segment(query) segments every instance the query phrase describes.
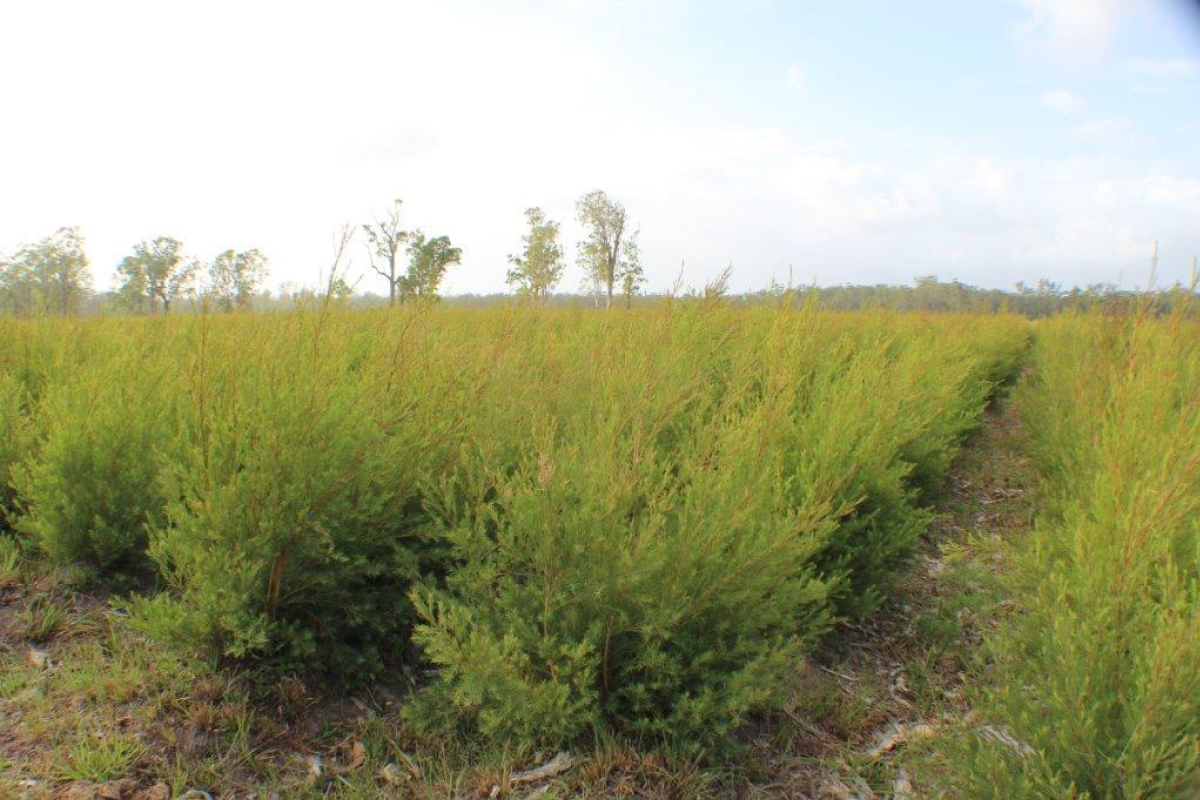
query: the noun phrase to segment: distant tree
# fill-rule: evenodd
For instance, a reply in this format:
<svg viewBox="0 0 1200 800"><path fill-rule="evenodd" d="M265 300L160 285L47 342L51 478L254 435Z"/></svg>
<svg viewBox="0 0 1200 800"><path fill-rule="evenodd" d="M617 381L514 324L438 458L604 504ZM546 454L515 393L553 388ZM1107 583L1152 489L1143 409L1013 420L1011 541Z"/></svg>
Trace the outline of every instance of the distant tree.
<svg viewBox="0 0 1200 800"><path fill-rule="evenodd" d="M334 233L333 240L333 257L329 272L324 281L323 303L327 305L332 302L345 300L353 295L353 287L346 281L346 276L351 267L351 259L348 251L353 241L355 229L352 225L346 224Z"/></svg>
<svg viewBox="0 0 1200 800"><path fill-rule="evenodd" d="M449 266L461 263L461 248L453 247L448 236L439 236L428 240L423 232L418 230L410 234L408 249L410 259L407 272L401 280L402 299L413 298L424 300L436 300L438 296L438 288Z"/></svg>
<svg viewBox="0 0 1200 800"><path fill-rule="evenodd" d="M158 237L150 242L142 242L135 246L133 254L124 258L117 267L118 286L116 296L118 303L129 310L139 313L156 313L160 307L165 315L169 313L172 303L192 289L193 282L201 266L198 261L188 261L183 254L183 244L178 240L168 237Z"/></svg>
<svg viewBox="0 0 1200 800"><path fill-rule="evenodd" d="M218 255L209 266L210 292L217 306L224 311L240 310L249 306L258 287L267 276L268 272L267 260L259 250L255 249L239 252L229 249Z"/></svg>
<svg viewBox="0 0 1200 800"><path fill-rule="evenodd" d="M25 316L37 313L39 305L28 266L18 259L10 261L0 260L0 313L17 316Z"/></svg>
<svg viewBox="0 0 1200 800"><path fill-rule="evenodd" d="M516 286L519 293L529 298L535 303L545 305L551 292L561 279L564 270L563 249L559 241L560 225L547 219L541 208L535 207L526 210L525 214L530 230L522 239L524 246L521 255L509 255L508 259L512 266L507 275L507 283Z"/></svg>
<svg viewBox="0 0 1200 800"><path fill-rule="evenodd" d="M627 238L627 217L625 209L620 203L610 199L603 191L594 191L582 197L577 203L577 219L586 232L586 238L579 246L578 261L593 288L598 304L600 295L603 289L606 309L611 307L614 287L617 281L623 279L626 272L634 268L639 262L636 237Z"/></svg>
<svg viewBox="0 0 1200 800"><path fill-rule="evenodd" d="M636 232L622 244L623 256L620 269L620 275L623 293L627 308L631 307L633 297L639 292L640 288L645 282L644 273L640 261L640 253L637 242L638 232Z"/></svg>
<svg viewBox="0 0 1200 800"><path fill-rule="evenodd" d="M23 246L9 262L0 262L0 308L15 315L54 314L64 315L78 313L91 291L91 277L82 235L77 227L64 227L35 244Z"/></svg>
<svg viewBox="0 0 1200 800"><path fill-rule="evenodd" d="M370 266L389 283L389 305L394 305L400 292L404 276L398 273L398 258L411 234L400 227L400 214L402 203L401 199L396 199L386 213L384 218L362 226L367 238L367 248Z"/></svg>

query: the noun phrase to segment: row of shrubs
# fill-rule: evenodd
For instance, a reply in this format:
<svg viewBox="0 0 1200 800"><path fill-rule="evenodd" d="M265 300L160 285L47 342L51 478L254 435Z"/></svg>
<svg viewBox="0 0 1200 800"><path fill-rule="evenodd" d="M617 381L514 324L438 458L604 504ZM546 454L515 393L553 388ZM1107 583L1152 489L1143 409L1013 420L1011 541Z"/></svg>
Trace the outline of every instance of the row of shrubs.
<svg viewBox="0 0 1200 800"><path fill-rule="evenodd" d="M0 326L0 494L15 534L55 559L87 564L104 580L139 587L128 602L144 631L218 659L365 681L417 661L436 668L410 706L423 725L467 727L494 738L559 743L600 729L701 744L713 741L776 697L783 676L837 618L869 612L931 516L926 507L963 436L976 424L994 386L1014 371L1026 344L1027 324L1014 319L830 314L807 308L737 310L668 304L627 314L509 309L345 313L326 309L260 316L12 323Z"/></svg>
<svg viewBox="0 0 1200 800"><path fill-rule="evenodd" d="M1200 796L1200 327L1179 315L1168 319L1097 314L1038 323L1033 371L1015 396L1041 482L1035 529L1013 545L1007 591L1020 608L988 643L989 673L982 708L986 721L1006 735L965 737L955 781L971 797L1020 798L1188 798Z"/></svg>

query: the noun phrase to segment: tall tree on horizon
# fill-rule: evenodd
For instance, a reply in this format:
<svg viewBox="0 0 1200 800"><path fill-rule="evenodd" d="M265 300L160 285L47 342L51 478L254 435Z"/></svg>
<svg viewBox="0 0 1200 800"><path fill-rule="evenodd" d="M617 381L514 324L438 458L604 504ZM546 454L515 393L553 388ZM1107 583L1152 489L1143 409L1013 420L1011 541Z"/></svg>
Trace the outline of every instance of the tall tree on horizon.
<svg viewBox="0 0 1200 800"><path fill-rule="evenodd" d="M438 288L449 266L461 263L462 249L453 246L448 236L439 236L430 239L419 229L409 235L408 249L410 260L407 272L400 280L401 295L402 299L436 300L438 296Z"/></svg>
<svg viewBox="0 0 1200 800"><path fill-rule="evenodd" d="M195 278L201 266L198 261L185 259L183 245L178 239L160 236L148 242L144 241L135 246L133 254L124 258L117 267L118 288L116 294L119 304L138 313L157 313L160 306L164 315L169 314L172 303L192 290Z"/></svg>
<svg viewBox="0 0 1200 800"><path fill-rule="evenodd" d="M77 227L63 227L36 243L21 247L9 262L0 262L0 309L19 316L46 314L66 315L78 313L91 291L92 281L83 237Z"/></svg>
<svg viewBox="0 0 1200 800"><path fill-rule="evenodd" d="M564 251L558 239L560 228L558 223L548 220L541 208L533 207L524 211L530 230L522 239L525 248L520 255L509 255L508 260L514 266L508 271L506 282L517 287L519 293L530 298L535 304L544 305L548 303L550 293L560 280L564 269L563 257Z"/></svg>
<svg viewBox="0 0 1200 800"><path fill-rule="evenodd" d="M586 238L578 246L578 261L587 279L592 283L598 306L601 289L604 293L606 309L611 308L615 284L631 270L640 271L640 258L636 237L627 235L627 214L622 204L609 198L605 192L597 190L584 195L576 204L578 221L586 233Z"/></svg>
<svg viewBox="0 0 1200 800"><path fill-rule="evenodd" d="M389 286L389 305L394 305L405 277L397 272L399 255L412 234L400 227L400 214L403 200L395 199L383 218L362 226L367 238L366 244L371 268L387 281Z"/></svg>
<svg viewBox="0 0 1200 800"><path fill-rule="evenodd" d="M268 274L268 263L266 257L257 249L240 252L229 249L216 256L209 268L209 290L218 307L224 311L241 310L249 306L257 288Z"/></svg>

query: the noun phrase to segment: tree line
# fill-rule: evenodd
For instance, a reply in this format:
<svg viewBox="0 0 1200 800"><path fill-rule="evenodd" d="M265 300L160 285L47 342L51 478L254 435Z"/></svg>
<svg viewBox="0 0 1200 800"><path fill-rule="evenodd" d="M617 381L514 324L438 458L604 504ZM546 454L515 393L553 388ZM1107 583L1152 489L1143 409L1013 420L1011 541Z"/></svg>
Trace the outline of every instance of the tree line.
<svg viewBox="0 0 1200 800"><path fill-rule="evenodd" d="M248 307L257 290L268 274L268 261L258 249L243 251L227 249L208 262L187 256L182 241L162 236L139 243L116 267L117 286L108 297L114 310L144 314L167 313L182 299L201 299L219 310L231 311ZM94 294L89 260L80 231L75 227L64 227L34 244L22 246L10 259L0 258L0 313L21 317L80 314Z"/></svg>
<svg viewBox="0 0 1200 800"><path fill-rule="evenodd" d="M427 237L421 230L407 231L401 225L402 200L396 199L383 216L362 227L366 238L369 267L386 282L390 306L413 299L432 299L438 297L438 288L448 267L461 262L461 249L452 246L448 237ZM628 304L645 282L638 243L638 230L632 229L624 206L600 190L585 194L576 204L577 218L586 235L579 244L577 261L596 304L611 307L618 286ZM561 225L550 219L539 206L525 210L527 231L523 236L520 252L508 256L509 269L505 279L518 295L540 306L546 304L565 273L565 250L561 242ZM406 247L409 259L406 271L401 271L400 254Z"/></svg>
<svg viewBox="0 0 1200 800"><path fill-rule="evenodd" d="M561 226L537 206L525 210L526 227L519 252L509 255L506 282L517 296L535 305L576 304L582 295L598 307L611 308L618 292L627 306L657 298L642 292L645 281L638 241L640 230L632 224L623 205L601 190L584 194L576 203L576 218L585 236L578 244L576 263L584 277L579 293L557 293L566 269L566 254L561 238ZM104 310L138 314L166 314L183 304L230 312L263 305L271 301L262 287L269 273L269 262L262 251L225 249L208 262L187 255L181 240L162 236L139 243L116 267L116 286L104 299ZM924 275L911 286L881 285L850 285L802 289L824 307L836 310L887 308L904 311L991 313L1006 311L1037 317L1096 306L1127 306L1146 295L1102 283L1068 289L1044 280L1031 287L1018 282L1015 290L985 289ZM15 316L70 315L99 310L84 241L78 227L66 227L34 244L24 245L6 260L0 253L0 314ZM462 262L462 251L445 235L433 236L402 225L402 200L396 199L382 214L361 227L369 268L385 282L387 304L437 301L447 271ZM796 288L775 283L758 292L731 295L727 290L731 266L702 293L719 293L734 303L772 302L797 293ZM1195 290L1177 285L1153 293L1157 308L1167 310L1193 298ZM343 275L331 274L326 291L361 305L373 303L371 294L357 295ZM458 296L453 301L461 305L486 305L511 301L512 294ZM342 232L334 274L358 230L349 226ZM280 288L280 299L305 297L311 290L293 292Z"/></svg>
<svg viewBox="0 0 1200 800"><path fill-rule="evenodd" d="M183 301L225 311L250 308L269 273L268 259L260 250L225 250L207 262L188 255L181 240L161 235L137 244L116 266L114 290L106 297L111 310L137 314L168 314ZM21 246L9 259L0 255L0 313L20 317L80 314L95 297L89 259L78 227L64 227L34 244ZM396 199L381 216L362 226L368 265L386 283L388 304L436 300L447 270L462 262L462 251L445 235L430 236L419 228L408 230L401 223L402 200ZM618 288L629 301L645 282L638 244L638 231L630 226L624 206L599 190L584 195L577 203L577 216L587 235L578 247L578 260L597 305L611 306ZM564 249L560 240L561 227L535 206L525 212L528 228L519 253L510 255L507 281L519 295L537 304L546 304L565 272ZM338 295L354 293L342 275L331 275L328 290ZM335 271L356 230L348 227L342 234Z"/></svg>

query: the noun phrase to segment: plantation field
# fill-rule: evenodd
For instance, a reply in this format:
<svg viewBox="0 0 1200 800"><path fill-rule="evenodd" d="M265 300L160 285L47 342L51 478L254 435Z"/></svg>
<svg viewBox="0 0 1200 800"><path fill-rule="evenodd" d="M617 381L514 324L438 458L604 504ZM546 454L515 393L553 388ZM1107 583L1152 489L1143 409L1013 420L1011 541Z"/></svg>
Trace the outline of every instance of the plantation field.
<svg viewBox="0 0 1200 800"><path fill-rule="evenodd" d="M619 311L422 307L360 312L319 305L285 313L0 322L0 796L39 798L296 797L1194 797L1200 785L1200 330L1185 317L1090 313L1033 322L1006 315L834 313L803 304L742 308L690 300Z"/></svg>

